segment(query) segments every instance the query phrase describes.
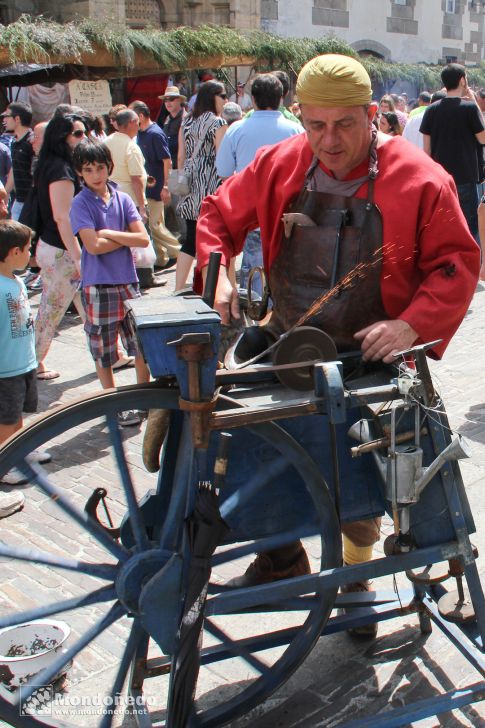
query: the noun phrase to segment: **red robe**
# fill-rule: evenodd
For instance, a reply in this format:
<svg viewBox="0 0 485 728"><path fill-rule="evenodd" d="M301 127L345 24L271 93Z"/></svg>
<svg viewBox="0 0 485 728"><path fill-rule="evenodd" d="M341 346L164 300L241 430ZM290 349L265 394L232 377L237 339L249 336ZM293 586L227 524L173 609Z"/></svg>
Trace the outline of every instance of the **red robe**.
<svg viewBox="0 0 485 728"><path fill-rule="evenodd" d="M465 315L476 287L480 266L480 250L469 231L459 204L454 183L444 169L423 152L401 138L397 137L377 148L379 173L375 183L374 201L382 213L384 250L381 277L381 293L384 307L389 318L405 320L418 334L421 342L443 339L443 343L435 347L434 355L440 358ZM265 270L269 272L278 252L283 233L282 216L303 187L305 174L312 160L312 153L305 135L298 135L276 145L260 149L252 163L241 172L228 179L214 195L207 197L203 203L197 227L197 261L199 270L208 264L210 251L222 251L222 263L227 266L231 258L241 252L248 231L260 226ZM368 164L364 162L346 178L356 178L365 175ZM367 182L358 189L355 197L366 198Z"/></svg>

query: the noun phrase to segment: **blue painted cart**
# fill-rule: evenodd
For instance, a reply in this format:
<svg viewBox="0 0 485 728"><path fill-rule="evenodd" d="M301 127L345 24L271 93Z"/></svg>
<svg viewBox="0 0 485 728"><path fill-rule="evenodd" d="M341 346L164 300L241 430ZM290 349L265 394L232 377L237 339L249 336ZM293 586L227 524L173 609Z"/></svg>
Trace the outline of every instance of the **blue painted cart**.
<svg viewBox="0 0 485 728"><path fill-rule="evenodd" d="M164 312L153 312L145 300L133 303L133 316L154 383L104 392L46 414L11 440L0 454L0 474L16 464L76 528L80 527L105 558L82 560L40 549L23 548L13 541L0 544L0 556L15 561L18 571L38 565L99 580L99 588L87 587L81 595L61 595L50 604L0 617L1 628L52 615L88 614L85 627L47 669L16 691L0 690L0 717L15 726L61 725L23 709L34 701L38 685L48 685L72 658L77 662L102 636L125 634L108 697L112 704L127 684L139 726L217 726L227 724L259 704L283 683L304 660L321 635L416 612L423 633L436 624L479 673L476 683L420 703L355 722L351 726L398 726L483 699L485 692L484 672L485 604L469 536L475 529L456 459L465 455L463 442L451 441L445 410L434 394L422 347L411 352L416 372L399 360L394 368L370 369L353 360L306 365L313 374L314 391L293 391L281 385L271 365L254 366L234 372L217 371L220 318L197 296L164 299ZM96 441L103 452L111 448L127 510L120 529L105 526L83 510L66 480L27 460L31 450L62 437L63 448L85 431L96 433L91 458L96 460ZM117 425L116 413L130 408L168 410L170 423L162 449L160 471L154 487L141 496L130 454ZM224 581L242 572L255 554L293 542L301 538L310 556L312 574L250 588L228 589ZM357 566L342 567L340 522L376 517L386 511L394 515L395 535L386 542L386 556ZM195 553L189 525L201 491L211 482L221 487L213 520L225 523L207 559ZM337 595L340 585L406 571L410 578L408 593L399 595L376 592ZM204 619L190 649L190 678L184 671L186 636L197 616L189 597L201 562L208 562L207 583L196 600ZM116 715L108 709L102 717L90 719L89 725L112 726ZM219 450L223 432L231 434L228 454ZM445 574L433 575L434 565L446 562ZM182 713L177 699L186 691ZM157 682L155 703L149 687Z"/></svg>

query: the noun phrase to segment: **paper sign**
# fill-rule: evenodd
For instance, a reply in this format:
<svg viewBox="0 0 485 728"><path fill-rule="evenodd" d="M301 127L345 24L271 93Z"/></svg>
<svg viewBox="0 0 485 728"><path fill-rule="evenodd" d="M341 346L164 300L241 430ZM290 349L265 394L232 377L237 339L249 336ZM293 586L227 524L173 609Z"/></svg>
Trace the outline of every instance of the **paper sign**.
<svg viewBox="0 0 485 728"><path fill-rule="evenodd" d="M102 80L94 81L72 80L69 83L69 91L72 105L75 105L96 115L100 115L108 112L112 105L112 99L108 80Z"/></svg>

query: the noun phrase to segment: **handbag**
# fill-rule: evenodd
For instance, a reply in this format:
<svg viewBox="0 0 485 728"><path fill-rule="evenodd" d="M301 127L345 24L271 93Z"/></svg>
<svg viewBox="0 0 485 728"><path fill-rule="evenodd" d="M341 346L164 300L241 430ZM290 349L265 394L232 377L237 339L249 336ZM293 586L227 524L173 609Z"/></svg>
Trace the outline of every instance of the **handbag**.
<svg viewBox="0 0 485 728"><path fill-rule="evenodd" d="M170 169L167 184L170 193L181 197L190 195L192 179L192 169L194 161L199 153L203 143L205 140L205 136L212 121L212 117L209 117L200 133L199 139L194 149L191 159L186 161L183 169Z"/></svg>
<svg viewBox="0 0 485 728"><path fill-rule="evenodd" d="M191 180L185 170L181 169L171 169L169 172L167 184L170 194L186 197L190 192L190 188Z"/></svg>
<svg viewBox="0 0 485 728"><path fill-rule="evenodd" d="M131 248L132 253L136 268L153 268L156 260L156 254L151 241L147 247L135 247Z"/></svg>

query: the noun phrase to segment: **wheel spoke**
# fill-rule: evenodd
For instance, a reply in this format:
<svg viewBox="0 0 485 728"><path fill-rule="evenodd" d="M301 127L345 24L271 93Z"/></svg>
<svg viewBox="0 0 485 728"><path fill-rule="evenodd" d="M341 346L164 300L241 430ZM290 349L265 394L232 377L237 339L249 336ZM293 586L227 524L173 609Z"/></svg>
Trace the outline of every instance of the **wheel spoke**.
<svg viewBox="0 0 485 728"><path fill-rule="evenodd" d="M256 495L261 489L266 487L271 481L277 479L291 465L285 458L280 456L274 459L269 465L265 464L264 472L258 472L244 484L244 487L239 489L232 495L223 502L220 508L221 516L224 520L230 521L233 513L238 510Z"/></svg>
<svg viewBox="0 0 485 728"><path fill-rule="evenodd" d="M270 669L264 662L257 658L239 641L232 640L225 632L218 627L210 620L206 619L204 623L204 629L219 640L226 650L234 656L240 657L253 667L256 671L262 675L267 675L270 673Z"/></svg>
<svg viewBox="0 0 485 728"><path fill-rule="evenodd" d="M107 423L114 449L115 456L127 502L131 527L136 544L139 551L150 549L150 543L146 533L146 529L142 515L138 505L132 480L126 459L120 431L117 421L114 416L107 416Z"/></svg>
<svg viewBox="0 0 485 728"><path fill-rule="evenodd" d="M104 530L102 526L98 523L86 513L78 509L66 498L61 489L56 486L51 482L42 468L34 463L30 464L26 461L22 464L18 465L18 469L30 480L34 480L45 493L51 497L60 508L76 522L84 528L103 546L117 559L124 562L130 557L130 553L126 548L119 544Z"/></svg>
<svg viewBox="0 0 485 728"><path fill-rule="evenodd" d="M315 527L311 528L305 525L283 534L278 534L246 543L242 545L216 553L212 558L212 568L219 565L241 558L250 554L256 554L286 545L295 541L314 536L315 534Z"/></svg>
<svg viewBox="0 0 485 728"><path fill-rule="evenodd" d="M118 602L113 605L109 611L103 618L93 625L69 648L58 656L50 665L27 682L22 688L22 693L16 701L17 704L24 703L30 698L39 685L47 685L51 683L53 679L69 661L73 659L79 652L112 624L125 614L125 608Z"/></svg>
<svg viewBox="0 0 485 728"><path fill-rule="evenodd" d="M0 556L52 566L62 569L70 570L83 573L93 577L112 581L116 578L118 570L115 565L107 564L94 564L64 557L35 549L20 548L16 546L0 543Z"/></svg>
<svg viewBox="0 0 485 728"><path fill-rule="evenodd" d="M56 614L91 605L104 602L111 601L117 598L116 590L110 584L86 595L57 602L41 607L35 608L3 617L0 617L0 628L15 626L22 623L50 616Z"/></svg>
<svg viewBox="0 0 485 728"><path fill-rule="evenodd" d="M127 673L136 651L142 630L139 620L135 619L132 625L130 632L124 651L112 689L110 694L113 699L113 706L116 706L115 698L120 696L123 686L125 682ZM112 713L106 712L100 723L99 728L111 728L112 723L115 713L113 709Z"/></svg>

